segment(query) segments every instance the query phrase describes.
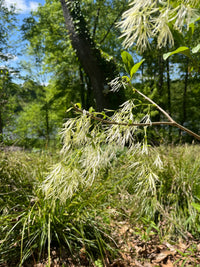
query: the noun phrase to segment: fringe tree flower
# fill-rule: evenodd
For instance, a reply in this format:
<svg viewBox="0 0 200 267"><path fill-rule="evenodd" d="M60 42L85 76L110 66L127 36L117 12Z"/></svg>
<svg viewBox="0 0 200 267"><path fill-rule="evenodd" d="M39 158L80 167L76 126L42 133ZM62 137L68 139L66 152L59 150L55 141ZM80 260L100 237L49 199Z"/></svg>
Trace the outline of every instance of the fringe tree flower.
<svg viewBox="0 0 200 267"><path fill-rule="evenodd" d="M174 45L174 41L173 36L168 25L169 25L169 22L173 19L170 19L171 14L171 10L167 8L166 10L162 10L165 12L161 12L159 17L157 17L154 21L155 23L153 32L152 32L154 36L158 35L157 43L158 48L165 47L168 43L171 47L172 46Z"/></svg>
<svg viewBox="0 0 200 267"><path fill-rule="evenodd" d="M108 83L111 88L111 91L116 92L118 92L123 86L124 90L126 88L126 84L122 79L120 76L118 77L117 77L110 82Z"/></svg>
<svg viewBox="0 0 200 267"><path fill-rule="evenodd" d="M192 6L182 4L176 8L177 13L176 18L176 20L174 26L177 30L181 31L185 24L187 25L187 31L189 28L189 26L191 18L199 17L198 16L197 11L194 9L190 7Z"/></svg>
<svg viewBox="0 0 200 267"><path fill-rule="evenodd" d="M157 44L158 48L164 47L167 45L174 46L174 40L169 25L170 22L176 30L177 28L181 33L186 25L188 29L191 19L196 17L197 13L194 8L198 7L200 4L199 0L182 0L177 4L176 2L163 0L163 1L148 0L144 1L139 0L135 0L130 3L130 8L122 14L122 21L118 23L118 27L122 29L122 33L121 37L125 37L123 44L125 48L131 47L135 44L140 51L146 50L150 45L151 39L157 36Z"/></svg>
<svg viewBox="0 0 200 267"><path fill-rule="evenodd" d="M145 49L149 44L148 39L151 38L152 34L152 25L151 18L156 11L159 11L156 7L156 3L155 2L151 0L145 1L135 0L129 5L133 6L130 9L123 13L122 17L122 21L118 23L118 26L122 29L122 33L121 37L125 37L123 44L126 48L130 47L136 42L137 47L140 49Z"/></svg>

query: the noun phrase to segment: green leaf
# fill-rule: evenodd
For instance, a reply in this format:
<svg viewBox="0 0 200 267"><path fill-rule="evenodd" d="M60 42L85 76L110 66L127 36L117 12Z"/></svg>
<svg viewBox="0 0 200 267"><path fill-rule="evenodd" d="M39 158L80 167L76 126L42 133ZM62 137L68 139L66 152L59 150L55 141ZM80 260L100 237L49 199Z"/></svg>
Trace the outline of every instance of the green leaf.
<svg viewBox="0 0 200 267"><path fill-rule="evenodd" d="M197 45L197 46L192 49L192 53L196 53L199 52L200 48L200 44Z"/></svg>
<svg viewBox="0 0 200 267"><path fill-rule="evenodd" d="M191 29L192 35L194 34L195 26L195 22L199 20L200 20L200 17L196 15L195 15L190 19L189 24L189 28Z"/></svg>
<svg viewBox="0 0 200 267"><path fill-rule="evenodd" d="M73 108L74 107L71 107L67 109L66 112L66 113L70 112Z"/></svg>
<svg viewBox="0 0 200 267"><path fill-rule="evenodd" d="M90 107L89 109L89 113L93 113L95 111L93 107Z"/></svg>
<svg viewBox="0 0 200 267"><path fill-rule="evenodd" d="M122 59L125 66L125 68L128 73L129 75L130 73L130 72L134 64L133 58L132 57L128 52L124 51L121 53L121 55Z"/></svg>
<svg viewBox="0 0 200 267"><path fill-rule="evenodd" d="M174 51L166 53L163 55L163 59L165 60L172 55L173 55L178 53L183 54L188 57L191 57L189 48L187 47L180 47Z"/></svg>
<svg viewBox="0 0 200 267"><path fill-rule="evenodd" d="M141 65L145 60L146 59L142 59L141 61L134 65L131 69L130 73L131 79L134 73L135 74Z"/></svg>
<svg viewBox="0 0 200 267"><path fill-rule="evenodd" d="M93 137L88 133L86 133L86 137L91 138L92 140Z"/></svg>
<svg viewBox="0 0 200 267"><path fill-rule="evenodd" d="M122 80L128 83L130 82L130 78L127 76L122 76Z"/></svg>
<svg viewBox="0 0 200 267"><path fill-rule="evenodd" d="M199 204L192 202L191 204L196 210L200 212L200 204Z"/></svg>
<svg viewBox="0 0 200 267"><path fill-rule="evenodd" d="M81 103L76 103L75 106L77 106L80 110L81 108Z"/></svg>

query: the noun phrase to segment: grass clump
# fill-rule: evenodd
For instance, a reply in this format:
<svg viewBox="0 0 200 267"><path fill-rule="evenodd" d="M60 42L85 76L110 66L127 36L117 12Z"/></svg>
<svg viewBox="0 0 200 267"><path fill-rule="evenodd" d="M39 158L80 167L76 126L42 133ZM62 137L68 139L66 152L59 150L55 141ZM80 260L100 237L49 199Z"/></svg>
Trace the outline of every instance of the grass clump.
<svg viewBox="0 0 200 267"><path fill-rule="evenodd" d="M36 154L32 154L25 152L4 152L2 151L0 155L0 231L0 238L1 242L0 245L1 261L6 262L13 261L16 257L17 263L20 263L21 240L25 230L24 227L24 223L28 217L27 217L37 201L38 195L38 185L44 174L47 170L47 166L51 163L51 157L44 153L40 155Z"/></svg>
<svg viewBox="0 0 200 267"><path fill-rule="evenodd" d="M106 266L118 255L118 243L122 242L119 235L123 229L122 224L128 225L135 235L146 241L156 235L161 240L165 239L177 241L180 237L186 240L192 237L199 238L199 210L194 208L194 203L199 204L200 168L199 146L190 146L164 147L154 148L136 144L131 149L112 144L102 144L97 148L91 144L74 148L58 158L46 153L37 154L24 152L14 153L0 153L0 175L1 179L0 194L1 207L0 228L0 264L7 264L7 266L23 266L28 262L33 265L44 260L47 266L53 263L55 250L60 266L68 266L73 260L77 265L84 265L88 266L97 263ZM54 164L54 168L49 172L49 166ZM76 182L74 186L72 182L74 178Z"/></svg>
<svg viewBox="0 0 200 267"><path fill-rule="evenodd" d="M1 180L1 186L0 199L1 203L0 232L0 251L1 259L0 264L5 264L8 266L20 266L28 262L35 264L44 258L49 266L52 261L52 249L56 250L59 257L64 258L63 265L68 266L67 258L74 260L78 264L84 263L89 265L89 261L93 261L98 260L99 256L103 260L105 253L113 254L114 251L110 245L113 241L109 234L108 226L110 214L106 207L107 205L106 198L108 189L102 185L96 185L92 188L74 193L70 199L66 199L65 205L61 205L59 199L52 201L46 199L41 188L41 184L46 176L48 168L54 159L48 154L40 154L40 156L26 152L14 153L2 153L0 158L1 164L0 174Z"/></svg>

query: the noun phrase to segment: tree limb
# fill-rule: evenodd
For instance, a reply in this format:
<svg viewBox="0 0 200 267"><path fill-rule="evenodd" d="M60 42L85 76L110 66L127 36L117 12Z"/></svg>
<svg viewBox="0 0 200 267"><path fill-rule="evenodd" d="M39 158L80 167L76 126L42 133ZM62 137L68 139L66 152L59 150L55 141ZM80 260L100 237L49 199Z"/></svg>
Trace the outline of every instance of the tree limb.
<svg viewBox="0 0 200 267"><path fill-rule="evenodd" d="M145 95L138 90L134 88L134 91L141 95L144 98L149 102L154 105L157 109L167 117L170 123L170 124L167 125L171 125L180 129L181 130L186 132L197 139L198 140L200 141L200 136L197 134L193 132L187 128L186 128L183 126L179 124L175 121L173 120L171 116L158 105L155 102ZM160 125L164 123L160 122ZM153 126L153 123L152 124Z"/></svg>
<svg viewBox="0 0 200 267"><path fill-rule="evenodd" d="M99 19L100 11L100 6L97 11L96 18L95 16L95 21L93 31L92 37L94 40L95 36L97 27Z"/></svg>
<svg viewBox="0 0 200 267"><path fill-rule="evenodd" d="M164 125L169 125L173 126L175 124L172 122L160 122L144 123L128 123L118 122L110 120L106 120L99 117L95 116L91 113L87 111L81 109L76 106L77 105L72 104L75 110L79 113L86 113L88 116L97 121L99 121L105 124L115 125L128 126L144 126L142 127L146 126L161 125L161 124Z"/></svg>
<svg viewBox="0 0 200 267"><path fill-rule="evenodd" d="M113 22L110 26L107 31L103 37L100 41L99 43L102 44L104 42L111 30L114 26L117 21L118 21L125 9L125 5L124 3L122 10L121 9L119 13Z"/></svg>
<svg viewBox="0 0 200 267"><path fill-rule="evenodd" d="M93 119L101 122L107 124L111 124L129 126L134 126L138 127L143 126L141 127L148 126L165 125L169 125L177 128L181 130L186 132L195 138L200 141L200 136L187 128L179 124L175 121L174 121L170 115L157 104L151 99L142 93L138 90L134 88L133 90L140 95L149 102L157 108L169 121L165 121L146 123L128 123L118 122L110 120L106 120L99 117L95 116L91 113L87 111L84 111L76 106L77 105L73 105L74 108L77 112L82 113L84 112Z"/></svg>

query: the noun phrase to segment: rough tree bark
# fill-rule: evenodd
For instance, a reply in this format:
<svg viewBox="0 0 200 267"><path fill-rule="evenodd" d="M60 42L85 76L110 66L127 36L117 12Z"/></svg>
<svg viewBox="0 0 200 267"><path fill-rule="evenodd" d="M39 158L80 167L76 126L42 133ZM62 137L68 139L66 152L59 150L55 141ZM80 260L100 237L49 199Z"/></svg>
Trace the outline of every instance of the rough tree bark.
<svg viewBox="0 0 200 267"><path fill-rule="evenodd" d="M171 116L171 86L170 71L170 66L169 59L166 60L167 76L167 104L168 102L167 106L169 115ZM170 126L169 129L169 140L172 141L171 128Z"/></svg>
<svg viewBox="0 0 200 267"><path fill-rule="evenodd" d="M93 91L96 102L96 108L100 111L107 107L108 109L109 104L105 94L103 93L104 87L106 84L106 77L99 61L101 57L99 50L96 49L94 44L88 32L85 21L81 13L79 1L75 0L60 0L62 6L66 27L67 28L72 45L76 52L80 62L85 71L89 77Z"/></svg>
<svg viewBox="0 0 200 267"><path fill-rule="evenodd" d="M4 141L3 140L3 123L2 119L1 110L0 111L0 142Z"/></svg>
<svg viewBox="0 0 200 267"><path fill-rule="evenodd" d="M184 124L186 122L187 118L187 113L186 109L187 103L187 92L188 86L189 72L188 67L189 69L189 61L188 58L186 62L185 73L185 82L183 94L183 107L182 105L183 113L183 117L181 123L182 124Z"/></svg>

